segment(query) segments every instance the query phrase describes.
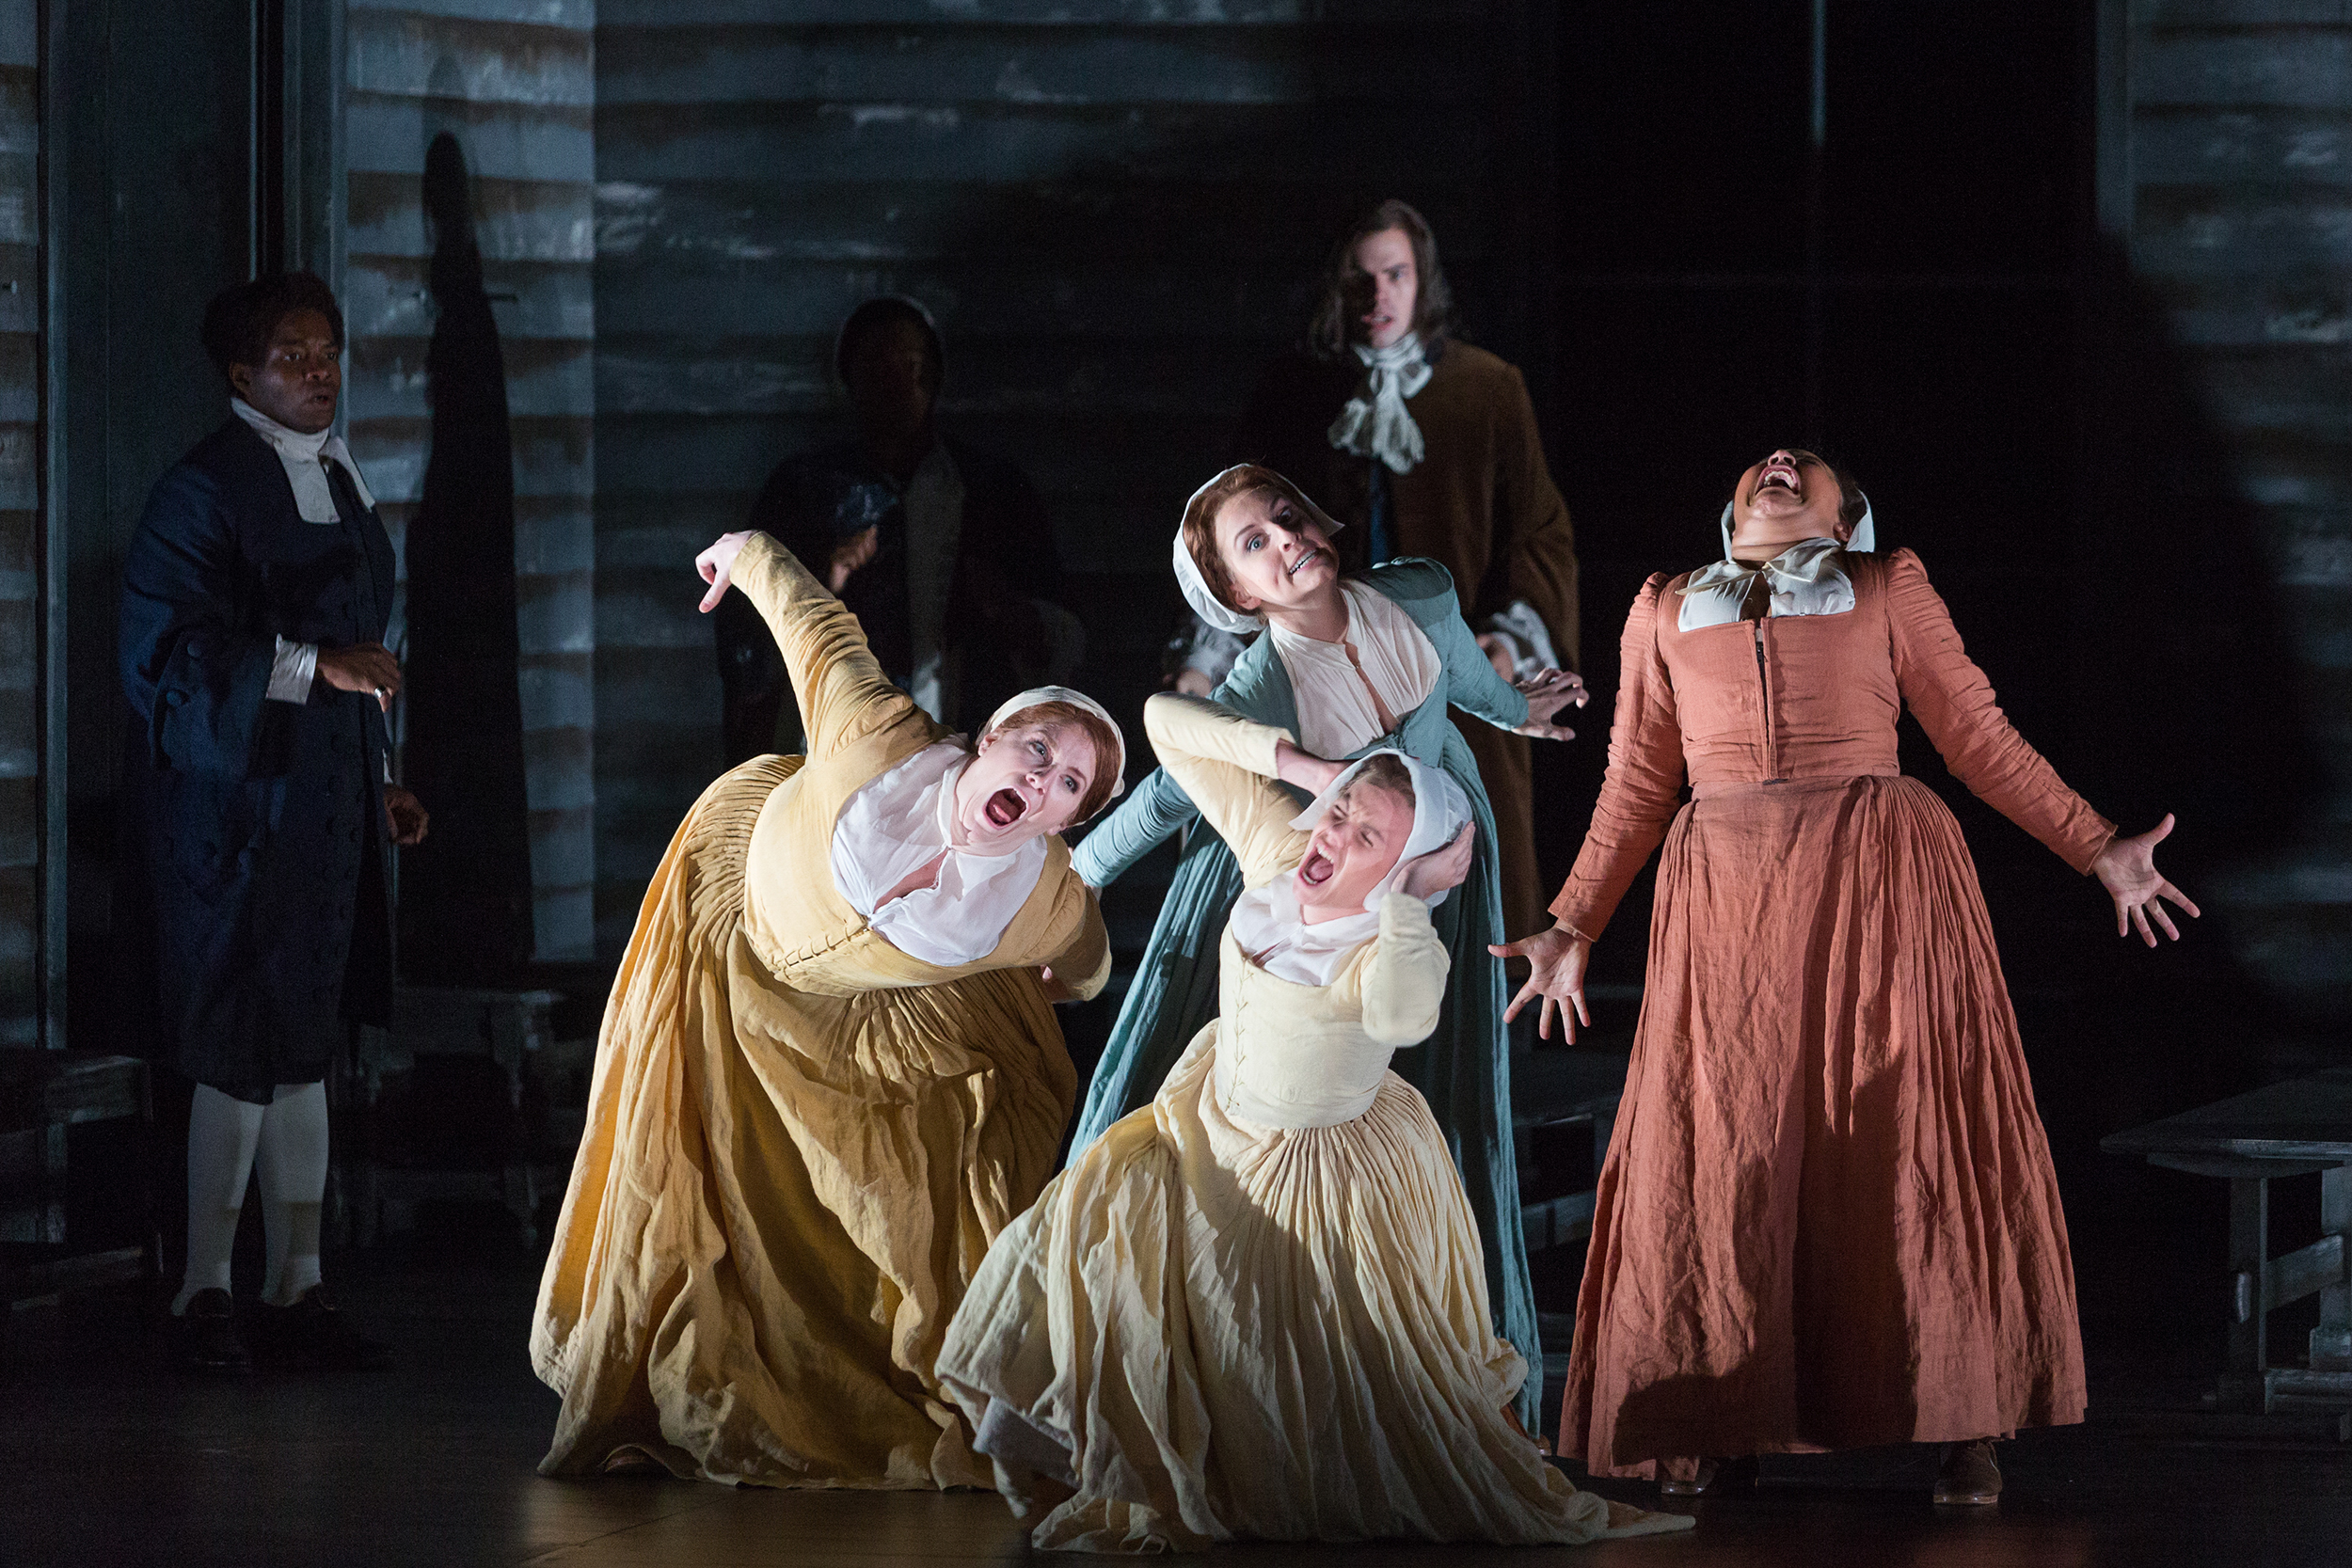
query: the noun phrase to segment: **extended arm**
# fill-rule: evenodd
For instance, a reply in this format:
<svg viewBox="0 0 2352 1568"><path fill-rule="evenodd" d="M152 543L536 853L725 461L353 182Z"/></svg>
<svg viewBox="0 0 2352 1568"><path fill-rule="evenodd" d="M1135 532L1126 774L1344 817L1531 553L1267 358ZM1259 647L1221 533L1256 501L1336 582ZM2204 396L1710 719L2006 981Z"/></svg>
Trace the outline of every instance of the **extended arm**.
<svg viewBox="0 0 2352 1568"><path fill-rule="evenodd" d="M1288 826L1300 808L1279 782L1281 743L1294 740L1286 731L1254 721L1205 699L1176 693L1152 696L1145 707L1145 727L1165 769L1234 850L1247 881L1254 882L1296 862L1307 837Z"/></svg>
<svg viewBox="0 0 2352 1568"><path fill-rule="evenodd" d="M1897 550L1887 564L1887 610L1894 669L1902 696L1949 768L1973 792L2081 872L2088 873L2117 830L2059 779L2052 766L2021 736L2001 710L1983 673L1967 656L1947 610L1913 551Z"/></svg>
<svg viewBox="0 0 2352 1568"><path fill-rule="evenodd" d="M704 602L706 610L714 607L730 583L741 590L760 613L774 639L800 705L809 755L824 755L884 725L917 712L909 697L890 683L871 653L856 619L787 548L766 533L728 536L699 559L713 590Z"/></svg>
<svg viewBox="0 0 2352 1568"><path fill-rule="evenodd" d="M268 629L249 625L239 605L238 550L222 513L215 482L199 468L177 467L155 487L125 561L118 657L125 694L144 722L151 762L156 767L244 778L249 770L278 652L278 639Z"/></svg>
<svg viewBox="0 0 2352 1568"><path fill-rule="evenodd" d="M1199 811L1175 779L1164 768L1156 768L1122 800L1117 809L1089 832L1073 852L1073 865L1086 883L1097 888L1107 886L1161 842L1199 816Z"/></svg>
<svg viewBox="0 0 2352 1568"><path fill-rule="evenodd" d="M1549 908L1561 926L1596 940L1637 874L1661 840L1677 809L1685 771L1676 696L1656 642L1655 623L1665 577L1658 573L1647 581L1628 616L1621 644L1621 674L1604 781L1580 854L1565 885Z"/></svg>

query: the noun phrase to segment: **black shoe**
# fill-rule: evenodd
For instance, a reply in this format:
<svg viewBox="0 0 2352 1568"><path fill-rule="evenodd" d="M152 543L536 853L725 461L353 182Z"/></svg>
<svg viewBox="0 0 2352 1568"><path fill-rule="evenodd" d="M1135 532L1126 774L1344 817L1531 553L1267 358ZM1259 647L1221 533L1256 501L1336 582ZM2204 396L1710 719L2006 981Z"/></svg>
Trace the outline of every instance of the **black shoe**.
<svg viewBox="0 0 2352 1568"><path fill-rule="evenodd" d="M245 1375L253 1370L253 1358L236 1332L234 1307L229 1291L215 1287L199 1291L174 1321L177 1338L176 1359L184 1370L215 1375Z"/></svg>
<svg viewBox="0 0 2352 1568"><path fill-rule="evenodd" d="M386 1370L393 1364L389 1346L358 1334L329 1300L324 1286L313 1286L290 1307L262 1304L257 1310L255 1341L262 1359L271 1365L299 1370L328 1371Z"/></svg>

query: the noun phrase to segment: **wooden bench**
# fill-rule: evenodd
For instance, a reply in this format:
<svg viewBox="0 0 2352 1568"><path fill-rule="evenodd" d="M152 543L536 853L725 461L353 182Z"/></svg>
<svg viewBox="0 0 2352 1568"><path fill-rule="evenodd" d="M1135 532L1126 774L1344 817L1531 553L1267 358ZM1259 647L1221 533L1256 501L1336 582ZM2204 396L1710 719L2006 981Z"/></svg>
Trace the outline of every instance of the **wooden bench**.
<svg viewBox="0 0 2352 1568"><path fill-rule="evenodd" d="M1625 1086L1627 1055L1565 1049L1541 1049L1511 1056L1513 1124L1521 1191L1521 1226L1526 1247L1532 1253L1589 1237L1595 1208L1594 1189ZM1578 1154L1572 1174L1558 1177L1547 1171L1547 1153L1566 1153L1572 1141Z"/></svg>
<svg viewBox="0 0 2352 1568"><path fill-rule="evenodd" d="M77 1125L129 1117L152 1124L148 1065L138 1058L31 1048L0 1048L0 1215L5 1215L5 1233L0 1233L0 1340L14 1308L92 1288L148 1277L158 1264L144 1170L135 1184L138 1245L91 1245L88 1239L69 1234L66 1180L69 1128Z"/></svg>
<svg viewBox="0 0 2352 1568"><path fill-rule="evenodd" d="M2227 1414L2266 1416L2283 1409L2352 1406L2352 1067L2278 1084L2106 1137L2101 1145L2106 1152L2144 1156L2152 1164L2227 1180L2231 1185L2228 1250L2231 1299L2225 1367L2217 1383L2217 1407ZM2267 1256L2268 1182L2275 1179L2314 1173L2321 1177L2321 1240L2280 1258ZM2270 1311L2315 1293L2320 1297L2320 1323L2310 1334L2308 1369L2269 1365L2265 1318ZM2337 1437L2352 1437L2352 1413L2332 1421Z"/></svg>

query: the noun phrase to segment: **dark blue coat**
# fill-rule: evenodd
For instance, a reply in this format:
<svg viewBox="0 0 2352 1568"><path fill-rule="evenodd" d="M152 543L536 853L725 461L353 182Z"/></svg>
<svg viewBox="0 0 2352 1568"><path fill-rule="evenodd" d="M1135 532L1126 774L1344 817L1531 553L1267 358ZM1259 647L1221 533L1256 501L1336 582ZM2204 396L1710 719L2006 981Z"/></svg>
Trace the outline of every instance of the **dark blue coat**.
<svg viewBox="0 0 2352 1568"><path fill-rule="evenodd" d="M347 1021L381 1022L389 1017L390 958L383 774L389 735L374 699L315 680L306 704L266 700L278 636L330 648L383 640L391 601L395 558L380 518L338 483L344 515L334 525L304 522L277 453L233 418L183 458L155 485L125 562L119 632L119 667L131 711L121 835L133 901L117 928L134 951L131 974L145 977L155 1047L193 1078L243 1100L267 1101L273 1085L319 1081Z"/></svg>

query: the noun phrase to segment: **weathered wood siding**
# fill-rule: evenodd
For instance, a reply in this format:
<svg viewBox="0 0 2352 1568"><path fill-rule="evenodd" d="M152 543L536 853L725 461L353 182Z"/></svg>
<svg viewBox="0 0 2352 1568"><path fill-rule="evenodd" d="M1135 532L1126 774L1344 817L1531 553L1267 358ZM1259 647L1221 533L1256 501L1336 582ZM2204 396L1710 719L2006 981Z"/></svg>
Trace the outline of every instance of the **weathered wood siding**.
<svg viewBox="0 0 2352 1568"><path fill-rule="evenodd" d="M591 950L595 846L594 497L593 110L596 50L594 0L355 0L346 16L345 125L349 208L343 296L351 329L348 395L351 439L398 542L421 491L429 426L423 365L433 325L426 281L431 247L420 186L426 145L444 129L457 136L472 179L478 235L505 353L515 443L522 698L528 763L537 956L554 960L585 958Z"/></svg>
<svg viewBox="0 0 2352 1568"><path fill-rule="evenodd" d="M2228 461L2191 478L2179 500L2207 516L2218 506L2248 518L2252 536L2242 569L2264 574L2289 669L2265 673L2296 692L2322 797L2295 841L2222 886L2241 956L2278 990L2319 1017L2352 1018L2352 7L2340 0L2116 0L2106 15L2109 100L2103 124L2103 216L2155 309ZM2259 686L2230 700L2262 701Z"/></svg>
<svg viewBox="0 0 2352 1568"><path fill-rule="evenodd" d="M1221 457L1231 421L1267 356L1302 335L1314 275L1336 227L1366 200L1399 194L1429 214L1474 336L1510 356L1529 356L1524 217L1547 198L1509 187L1548 136L1513 134L1526 76L1524 7L1494 0L1442 8L1279 0L1169 5L1126 0L601 0L596 44L597 946L619 946L667 837L719 765L718 678L689 562L697 547L740 521L773 464L842 428L829 356L834 327L859 299L894 291L924 300L948 338L944 417L957 431L1022 463L1044 491L1090 649L1078 680L1136 720L1177 606L1164 545L1184 499Z"/></svg>
<svg viewBox="0 0 2352 1568"><path fill-rule="evenodd" d="M42 847L44 842L42 675L46 664L42 628L42 405L45 372L40 332L43 294L39 6L32 0L0 0L0 1045L35 1043L41 1028Z"/></svg>

